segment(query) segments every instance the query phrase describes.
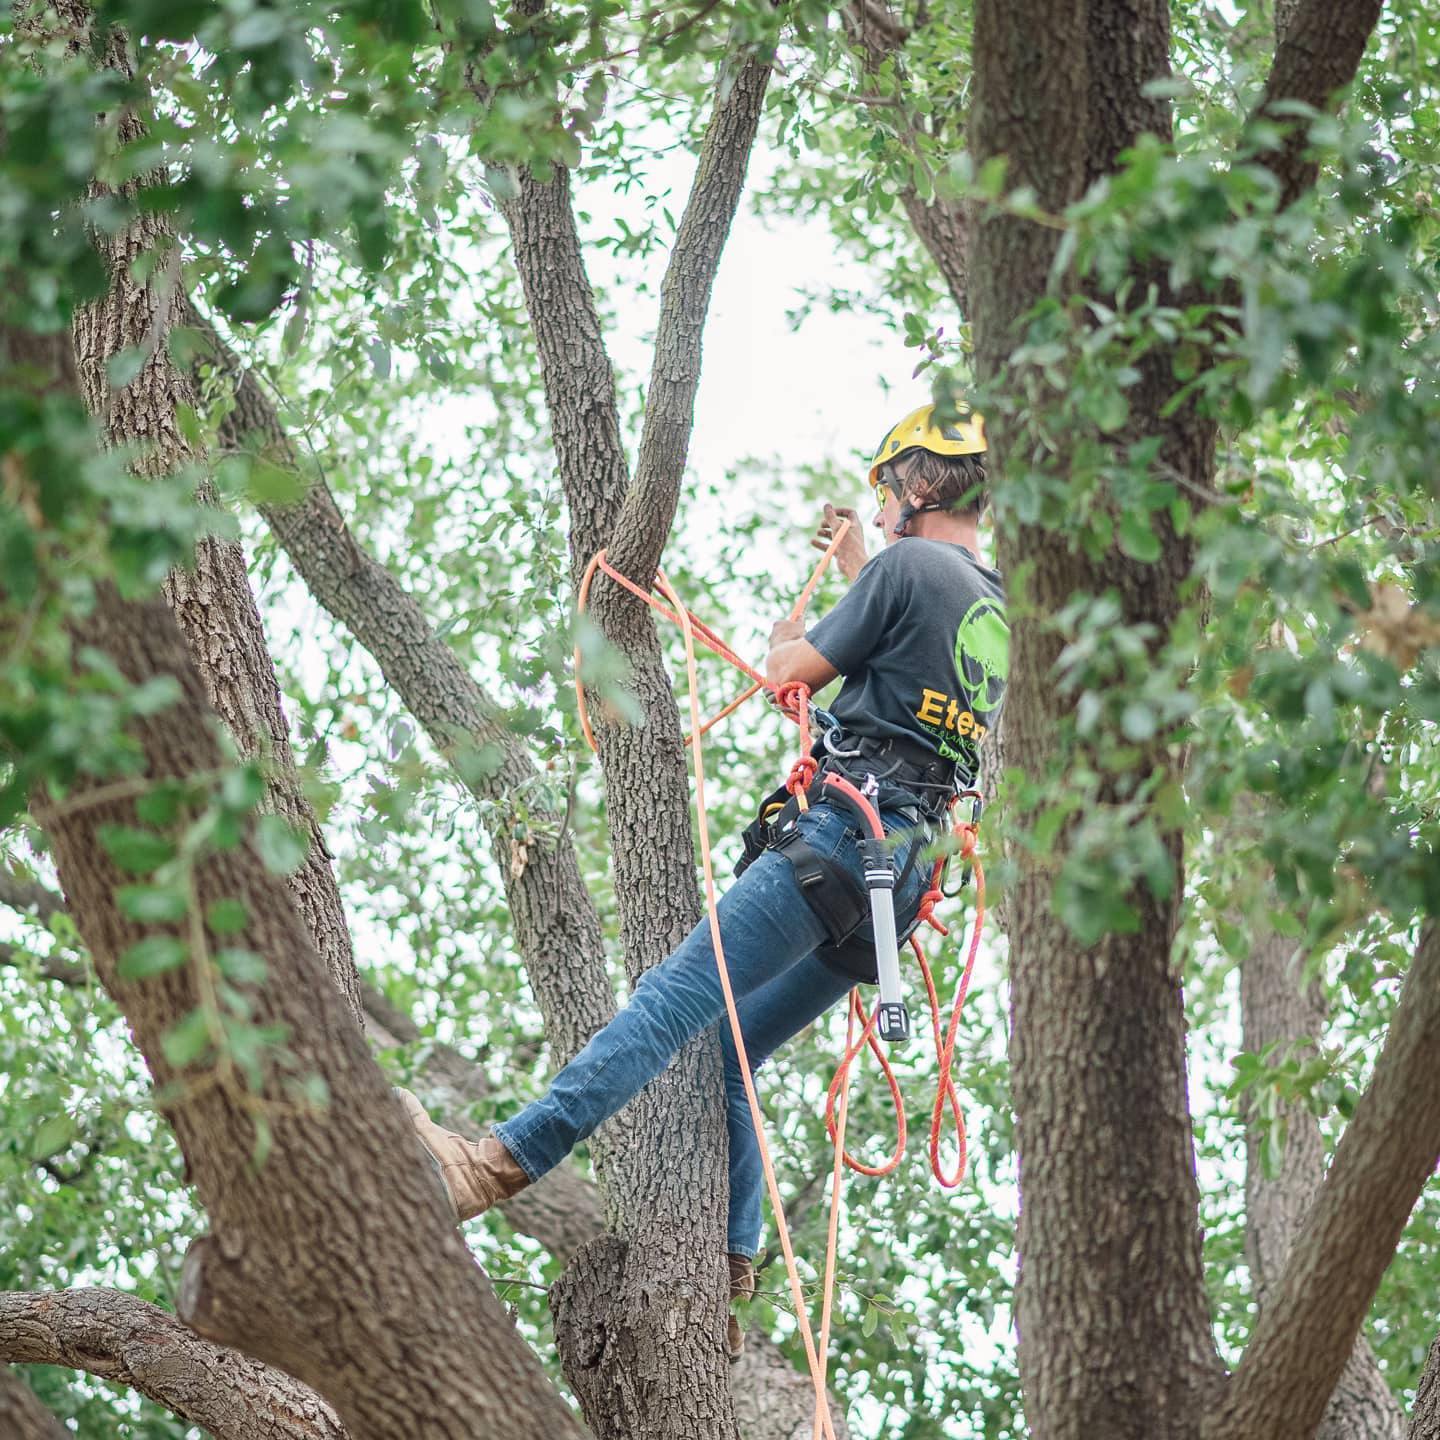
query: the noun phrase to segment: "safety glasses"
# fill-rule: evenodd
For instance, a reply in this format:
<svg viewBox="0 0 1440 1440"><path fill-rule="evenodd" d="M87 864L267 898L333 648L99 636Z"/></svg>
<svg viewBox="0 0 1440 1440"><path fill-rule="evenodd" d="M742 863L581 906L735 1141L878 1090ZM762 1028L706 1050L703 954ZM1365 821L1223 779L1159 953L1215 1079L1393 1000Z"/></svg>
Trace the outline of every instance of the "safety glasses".
<svg viewBox="0 0 1440 1440"><path fill-rule="evenodd" d="M877 482L874 488L874 492L876 500L878 506L882 508L887 504L891 496L892 491L889 485L883 482Z"/></svg>

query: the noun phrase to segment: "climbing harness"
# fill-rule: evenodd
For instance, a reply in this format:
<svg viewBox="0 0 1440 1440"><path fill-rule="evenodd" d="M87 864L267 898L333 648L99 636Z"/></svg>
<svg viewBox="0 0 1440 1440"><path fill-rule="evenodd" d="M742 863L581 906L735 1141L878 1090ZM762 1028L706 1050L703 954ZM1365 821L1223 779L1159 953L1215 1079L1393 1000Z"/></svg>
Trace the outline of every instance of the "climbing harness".
<svg viewBox="0 0 1440 1440"><path fill-rule="evenodd" d="M909 1018L901 996L897 938L893 907L894 867L878 810L879 780L860 786L837 768L826 772L811 743L811 721L818 718L828 736L839 730L833 716L812 704L808 687L798 682L774 688L682 603L663 570L657 570L656 583L668 606L609 564L604 549L593 556L582 577L576 604L584 612L596 572L601 572L679 626L684 640L691 721L687 739L694 767L698 828L710 933L731 1032L755 1132L798 1325L815 1391L814 1440L836 1440L826 1390L843 1168L871 1176L886 1176L899 1166L908 1140L903 1095L880 1038L896 1042L909 1036ZM808 809L810 792L818 783L826 802L839 802L862 823L861 852L876 944L880 998L868 1013L857 987L850 990L846 1045L827 1093L825 1120L834 1150L820 1336L817 1343L805 1299L725 957L717 912L717 894L706 806L703 735L763 688L770 693L783 713L798 725L801 751L782 790L799 812ZM950 799L947 814L962 797L972 799L971 815L952 826L967 879L973 871L976 895L975 922L949 1019L943 1030L939 998L927 958L913 932L907 936L925 983L940 1071L929 1137L931 1171L943 1188L957 1188L967 1169L967 1134L952 1069L959 1023L979 947L985 911L985 876L977 854L979 792L968 790ZM897 1145L888 1160L871 1167L850 1154L846 1147L850 1072L854 1062L866 1047L875 1055L887 1080L897 1120ZM696 638L749 677L750 687L706 721L700 715ZM936 859L912 929L927 923L945 937L949 930L933 914L944 893L942 881L948 855ZM789 618L801 619L817 584L850 526L843 520L800 594ZM953 1120L958 1153L954 1170L947 1174L941 1165L940 1146L947 1107ZM577 646L575 656L577 707L583 733L592 751L597 748L588 714Z"/></svg>

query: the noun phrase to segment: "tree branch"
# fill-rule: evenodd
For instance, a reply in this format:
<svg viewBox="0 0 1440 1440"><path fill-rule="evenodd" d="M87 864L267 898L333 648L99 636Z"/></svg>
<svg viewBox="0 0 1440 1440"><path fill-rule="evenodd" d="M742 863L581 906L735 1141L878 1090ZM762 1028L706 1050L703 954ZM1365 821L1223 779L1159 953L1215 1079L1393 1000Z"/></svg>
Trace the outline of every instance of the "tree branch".
<svg viewBox="0 0 1440 1440"><path fill-rule="evenodd" d="M665 275L643 427L633 481L608 546L612 563L639 583L648 584L668 538L678 502L693 424L694 402L700 375L703 333L720 259L737 211L771 72L769 56L750 55L736 69L726 66L718 79L718 96L705 134L694 179Z"/></svg>
<svg viewBox="0 0 1440 1440"><path fill-rule="evenodd" d="M214 706L244 756L263 762L268 806L306 837L306 854L288 881L317 948L356 1025L361 1022L357 976L349 932L323 831L296 772L279 686L239 543L207 535L197 542L192 566L172 571L164 588ZM105 295L76 310L73 337L80 394L109 445L133 448L137 473L155 478L205 461L176 417L196 400L190 377L173 360L167 338L183 306L178 247L165 212L139 209L115 232L96 228L91 237L112 281ZM133 84L137 79L127 39L119 28L109 28L98 64ZM91 29L92 13L87 0L54 0L56 14L72 28L72 46ZM149 185L166 181L160 173L140 176L114 191L97 180L91 190L129 208ZM139 373L123 387L111 387L108 368L118 354L134 351L144 357ZM135 144L146 136L139 107L125 107L117 129L122 143ZM209 478L199 481L196 495L205 504L217 503Z"/></svg>
<svg viewBox="0 0 1440 1440"><path fill-rule="evenodd" d="M590 557L607 543L628 487L629 472L621 432L614 377L575 222L569 170L557 168L543 184L525 167L503 176L500 206L512 236L512 248L536 342L555 451L569 510L572 577L577 581Z"/></svg>
<svg viewBox="0 0 1440 1440"><path fill-rule="evenodd" d="M907 177L899 195L912 228L938 268L962 317L968 315L970 229L964 203L938 194L923 201L912 180ZM889 62L896 76L896 102L906 113L906 130L911 139L922 130L922 121L906 104L903 91L903 45L910 35L882 0L854 0L840 12L846 35L859 54L865 74L875 78Z"/></svg>
<svg viewBox="0 0 1440 1440"><path fill-rule="evenodd" d="M47 924L55 915L65 912L64 898L39 881L23 879L5 871L0 871L0 903L10 908L32 916L42 924Z"/></svg>
<svg viewBox="0 0 1440 1440"><path fill-rule="evenodd" d="M1432 923L1425 928L1370 1084L1337 1148L1331 1167L1215 1416L1206 1426L1206 1440L1235 1440L1260 1433L1274 1440L1309 1440L1318 1425L1418 1195L1434 1171L1440 1150L1440 929Z"/></svg>
<svg viewBox="0 0 1440 1440"><path fill-rule="evenodd" d="M19 1376L6 1365L0 1364L0 1434L11 1440L70 1440L70 1432L44 1406Z"/></svg>
<svg viewBox="0 0 1440 1440"><path fill-rule="evenodd" d="M614 1014L600 922L582 879L572 840L560 818L541 803L540 778L527 751L505 724L501 710L433 630L413 596L355 539L324 481L316 475L296 505L261 505L261 512L315 599L364 646L436 747L455 763L459 778L480 802L529 980L543 1012L547 1037L562 1063ZM300 473L299 459L268 394L204 316L187 300L183 323L201 336L209 359L231 383L234 405L221 426L220 443L228 452L260 454L273 464ZM526 821L527 844L520 850L514 827L521 817ZM498 763L469 763L487 754L498 755Z"/></svg>
<svg viewBox="0 0 1440 1440"><path fill-rule="evenodd" d="M1294 202L1314 184L1319 165L1306 154L1309 147L1308 126L1294 116L1275 113L1281 102L1299 102L1319 110L1325 108L1336 92L1352 82L1383 6L1383 0L1350 0L1338 5L1329 0L1303 0L1276 12L1279 42L1263 96L1254 118L1274 120L1287 131L1278 149L1261 156L1261 161L1279 180L1282 208Z"/></svg>
<svg viewBox="0 0 1440 1440"><path fill-rule="evenodd" d="M1267 1177L1260 1152L1263 1136L1253 1117L1247 1118L1246 1241L1254 1292L1261 1310L1267 1303L1324 1176L1325 1156L1319 1125L1310 1107L1299 1101L1284 1104L1278 1119L1285 1127L1285 1147L1279 1174ZM1292 942L1268 929L1254 936L1249 954L1241 965L1241 1012L1245 1051L1257 1055L1285 1045L1297 1059L1314 1052L1327 1016L1322 988L1305 980ZM1356 1341L1316 1436L1316 1440L1400 1440L1405 1419L1363 1334Z"/></svg>
<svg viewBox="0 0 1440 1440"><path fill-rule="evenodd" d="M49 1293L0 1292L0 1361L63 1366L130 1388L186 1421L202 1427L218 1440L345 1440L346 1431L329 1405L315 1392L282 1371L201 1338L169 1313L122 1291L89 1288Z"/></svg>

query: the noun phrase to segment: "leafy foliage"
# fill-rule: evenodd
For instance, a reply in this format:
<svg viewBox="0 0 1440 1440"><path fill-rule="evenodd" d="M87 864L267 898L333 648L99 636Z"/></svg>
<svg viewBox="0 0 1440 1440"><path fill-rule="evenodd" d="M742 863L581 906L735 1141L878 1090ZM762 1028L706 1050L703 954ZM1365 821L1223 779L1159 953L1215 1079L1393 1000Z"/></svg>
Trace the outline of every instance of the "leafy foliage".
<svg viewBox="0 0 1440 1440"><path fill-rule="evenodd" d="M572 621L560 503L526 314L493 205L515 163L573 166L603 317L631 341L675 225L667 162L698 136L717 55L735 43L776 44L785 71L768 115L758 204L780 228L818 215L851 265L796 274L794 323L830 308L948 386L969 379L966 321L905 221L907 203L973 203L1065 230L1050 294L1030 318L1002 391L975 397L1031 443L997 494L1000 522L1063 529L1079 552L1153 561L1160 526L1195 536L1192 600L1168 635L1129 626L1114 592L1081 593L1046 620L1062 647L1054 682L1074 704L1055 774L1009 776L986 839L1003 889L1002 839L1053 866L1055 906L1082 941L1135 924L1135 895L1176 882L1159 827L1184 822L1189 880L1182 945L1195 1041L1198 1143L1207 1187L1207 1263L1222 1346L1237 1354L1251 1321L1240 1190L1241 1116L1306 1103L1333 1141L1362 1089L1420 922L1436 909L1434 726L1440 714L1433 460L1440 434L1436 370L1435 25L1419 14L1388 17L1340 120L1298 114L1324 164L1316 196L1281 213L1264 161L1274 128L1243 129L1271 45L1258 6L1228 22L1207 4L1175 6L1175 143L1145 140L1070 213L1051 217L965 155L970 6L902 6L905 37L883 62L864 65L827 9L736 4L646 14L599 2L497 14L486 1L200 5L111 0L96 15L131 36L133 74L101 66L76 36L24 29L0 50L0 259L5 324L55 334L106 284L89 231L116 233L140 210L162 211L183 243L185 283L220 319L367 545L406 583L454 652L492 687L537 758L547 807L568 815L612 944L602 793L580 745L567 667L577 637L587 680L623 710L624 671ZM228 509L193 506L194 472L140 481L64 396L0 385L0 820L13 864L46 873L43 842L24 814L32 795L136 772L126 719L171 702L166 687L133 687L69 642L66 626L108 584L145 594L212 528L245 535L311 788L323 801L366 976L422 1023L428 1042L391 1062L407 1073L433 1038L461 1044L489 1073L497 1119L536 1094L550 1071L542 1027L521 975L476 803L410 722L371 661L316 610L248 507L290 495L296 477L212 451L208 470ZM199 1225L118 1016L100 993L43 979L40 961L78 953L65 919L15 925L0 1009L0 1285L112 1283L169 1303L178 1254ZM917 1155L889 1185L851 1189L835 1376L867 1434L1023 1434L1010 1323L1015 1179L996 946L961 1040L976 1173L954 1200L931 1191ZM738 473L695 475L666 568L748 655L806 569L777 482L797 504L856 493L854 454L759 453ZM186 794L147 793L145 827L109 836L126 914L160 928L121 962L136 977L192 962L186 871L200 847L235 843L259 799L258 772L235 765ZM1234 972L1262 924L1291 937L1332 1000L1332 1027L1315 1056L1237 1055ZM818 1115L839 1036L821 1028L775 1060L767 1087L805 1251L819 1254L827 1147ZM284 1038L247 1032L242 998L265 962L230 940L245 923L234 901L203 916L218 1006L176 1027L169 1058L195 1068L280 1063ZM1431 1335L1437 1211L1421 1206L1376 1305L1371 1337L1396 1390L1412 1387ZM1175 354L1167 401L1198 406L1221 428L1214 493L1189 493L1129 429L1143 369L1162 346ZM716 830L734 834L787 757L792 738L758 705L713 736L710 800ZM554 1262L494 1219L472 1234L543 1350ZM88 1433L123 1423L145 1440L184 1433L172 1419L90 1383L37 1372L46 1400ZM800 1355L772 1265L749 1312ZM885 1091L862 1083L850 1114L854 1134L888 1134ZM254 833L273 870L298 862L295 837L271 816ZM228 398L214 376L186 424L211 441ZM643 368L626 353L619 378L630 434L643 406ZM1189 754L1183 787L1144 769L1155 744ZM733 697L733 676L705 668L705 705ZM1078 465L1046 465L1059 432ZM907 1093L922 1098L932 1078L919 1061ZM1126 287L1136 265L1167 283Z"/></svg>

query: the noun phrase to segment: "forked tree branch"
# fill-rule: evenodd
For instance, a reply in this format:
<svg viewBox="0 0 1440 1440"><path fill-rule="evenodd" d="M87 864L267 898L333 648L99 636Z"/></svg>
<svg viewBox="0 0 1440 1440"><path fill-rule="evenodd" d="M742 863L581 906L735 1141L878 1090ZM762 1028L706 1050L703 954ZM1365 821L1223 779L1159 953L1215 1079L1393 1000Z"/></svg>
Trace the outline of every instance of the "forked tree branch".
<svg viewBox="0 0 1440 1440"><path fill-rule="evenodd" d="M1276 14L1279 43L1256 117L1280 123L1287 132L1278 149L1261 156L1261 161L1280 183L1282 208L1294 202L1314 184L1319 165L1306 154L1309 148L1308 127L1298 116L1276 113L1282 102L1299 102L1318 110L1325 108L1335 93L1353 81L1367 43L1383 8L1383 0L1348 0L1340 5L1331 0L1304 0Z"/></svg>
<svg viewBox="0 0 1440 1440"><path fill-rule="evenodd" d="M750 54L736 68L722 67L717 99L706 130L692 186L664 278L651 373L634 477L609 545L611 563L643 585L649 582L670 532L678 502L694 419L694 403L700 375L703 335L718 266L737 211L771 73L770 57Z"/></svg>
<svg viewBox="0 0 1440 1440"><path fill-rule="evenodd" d="M48 1293L0 1292L0 1362L64 1366L132 1389L184 1420L204 1428L216 1440L345 1440L346 1431L328 1404L315 1392L282 1371L200 1337L171 1314L132 1295L112 1290L88 1288Z"/></svg>
<svg viewBox="0 0 1440 1440"><path fill-rule="evenodd" d="M1409 1216L1440 1155L1440 926L1426 925L1370 1084L1340 1142L1328 1173L1219 1407L1205 1428L1205 1440L1235 1440L1262 1434L1269 1440L1309 1440L1320 1421Z"/></svg>
<svg viewBox="0 0 1440 1440"><path fill-rule="evenodd" d="M637 1439L673 1434L674 1416L666 1396L684 1391L696 1435L733 1432L728 1368L714 1342L721 1325L725 1131L719 1045L710 1033L685 1048L662 1077L627 1107L633 1143L596 1150L620 1246L605 1240L603 1256L586 1247L551 1297L562 1355L573 1358L565 1370L598 1436ZM694 869L688 786L675 695L650 611L607 584L595 594L592 616L630 665L630 688L645 718L636 726L599 721L596 734L606 779L607 815L627 973L636 980L675 949L702 914ZM536 340L569 515L571 573L578 575L598 548L620 541L615 529L628 487L612 375L577 236L568 173L560 169L545 184L523 169L514 175L502 204ZM672 515L674 506L638 518L651 554L659 556ZM578 1305L565 1301L583 1274L586 1290ZM689 316L695 339L703 316Z"/></svg>

